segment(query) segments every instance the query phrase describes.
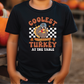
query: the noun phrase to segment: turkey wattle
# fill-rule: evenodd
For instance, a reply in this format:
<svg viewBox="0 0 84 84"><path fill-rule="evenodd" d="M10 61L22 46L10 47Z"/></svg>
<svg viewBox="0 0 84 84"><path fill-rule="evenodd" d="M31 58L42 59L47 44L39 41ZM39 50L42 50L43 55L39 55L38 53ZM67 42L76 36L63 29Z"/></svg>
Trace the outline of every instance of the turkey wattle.
<svg viewBox="0 0 84 84"><path fill-rule="evenodd" d="M40 36L40 38L44 38L48 35L47 31L48 32L46 25L46 23L41 23L40 28L39 26L36 30L36 34Z"/></svg>

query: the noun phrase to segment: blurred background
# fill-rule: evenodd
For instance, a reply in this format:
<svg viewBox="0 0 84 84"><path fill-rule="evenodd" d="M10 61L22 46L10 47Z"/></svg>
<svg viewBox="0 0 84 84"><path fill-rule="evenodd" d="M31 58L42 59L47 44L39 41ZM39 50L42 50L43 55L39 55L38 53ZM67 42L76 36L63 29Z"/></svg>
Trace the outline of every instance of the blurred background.
<svg viewBox="0 0 84 84"><path fill-rule="evenodd" d="M61 3L65 4L69 6L73 15L75 23L76 23L78 30L77 32L72 34L73 42L73 52L71 62L69 74L67 76L65 80L65 84L71 84L69 83L80 84L84 84L84 0L53 0L59 3ZM9 34L10 33L5 32L6 25L11 12L12 8L16 5L23 2L24 1L28 1L26 0L0 0L0 84L8 84L10 81L9 76L7 70L7 62L6 58L7 56L6 47L7 41ZM62 60L62 56L60 56L61 62ZM16 66L17 64L17 59L16 61Z"/></svg>

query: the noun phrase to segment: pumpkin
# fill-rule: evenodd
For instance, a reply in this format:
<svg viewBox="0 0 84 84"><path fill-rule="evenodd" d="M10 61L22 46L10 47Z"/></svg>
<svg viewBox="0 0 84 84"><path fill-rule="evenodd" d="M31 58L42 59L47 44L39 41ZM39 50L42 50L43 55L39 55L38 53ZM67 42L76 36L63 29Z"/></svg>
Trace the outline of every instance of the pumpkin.
<svg viewBox="0 0 84 84"><path fill-rule="evenodd" d="M84 1L80 1L82 2L79 2L78 7L80 10L84 10Z"/></svg>
<svg viewBox="0 0 84 84"><path fill-rule="evenodd" d="M2 3L0 1L0 9L1 11L4 7Z"/></svg>
<svg viewBox="0 0 84 84"><path fill-rule="evenodd" d="M3 16L3 11L1 10L5 8L4 7L2 3L0 1L0 16ZM9 18L10 13L7 9L6 12L7 10L7 15Z"/></svg>
<svg viewBox="0 0 84 84"><path fill-rule="evenodd" d="M68 7L69 5L70 9L76 9L78 7L79 1L77 0L69 0L68 3Z"/></svg>
<svg viewBox="0 0 84 84"><path fill-rule="evenodd" d="M7 41L9 36L9 33L4 31L6 30L5 29L7 24L8 18L6 9L2 9L3 13L3 16L0 16L0 46L6 46L7 45Z"/></svg>
<svg viewBox="0 0 84 84"><path fill-rule="evenodd" d="M3 12L4 11L0 10L0 16L3 16Z"/></svg>

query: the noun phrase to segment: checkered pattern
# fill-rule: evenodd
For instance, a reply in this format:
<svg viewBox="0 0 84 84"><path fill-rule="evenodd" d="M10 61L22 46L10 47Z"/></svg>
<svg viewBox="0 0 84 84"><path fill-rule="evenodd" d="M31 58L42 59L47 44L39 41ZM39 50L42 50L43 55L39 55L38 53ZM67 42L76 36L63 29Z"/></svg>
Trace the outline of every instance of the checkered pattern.
<svg viewBox="0 0 84 84"><path fill-rule="evenodd" d="M47 34L46 38L57 38L57 31L56 33L57 28L56 27L54 28L50 28L52 27L48 28L48 36ZM30 26L29 31L29 38L38 38L34 33L34 29L36 28L31 28Z"/></svg>

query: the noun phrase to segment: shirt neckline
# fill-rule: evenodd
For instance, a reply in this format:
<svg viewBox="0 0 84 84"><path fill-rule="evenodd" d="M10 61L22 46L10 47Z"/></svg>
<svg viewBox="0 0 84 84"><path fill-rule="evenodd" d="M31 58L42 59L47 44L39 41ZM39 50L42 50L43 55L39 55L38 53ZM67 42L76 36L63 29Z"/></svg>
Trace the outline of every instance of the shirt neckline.
<svg viewBox="0 0 84 84"><path fill-rule="evenodd" d="M55 5L55 1L52 1L52 6L50 8L43 10L39 10L34 8L29 5L29 1L31 0L28 0L26 4L30 10L41 13L46 12L47 12L53 9Z"/></svg>

